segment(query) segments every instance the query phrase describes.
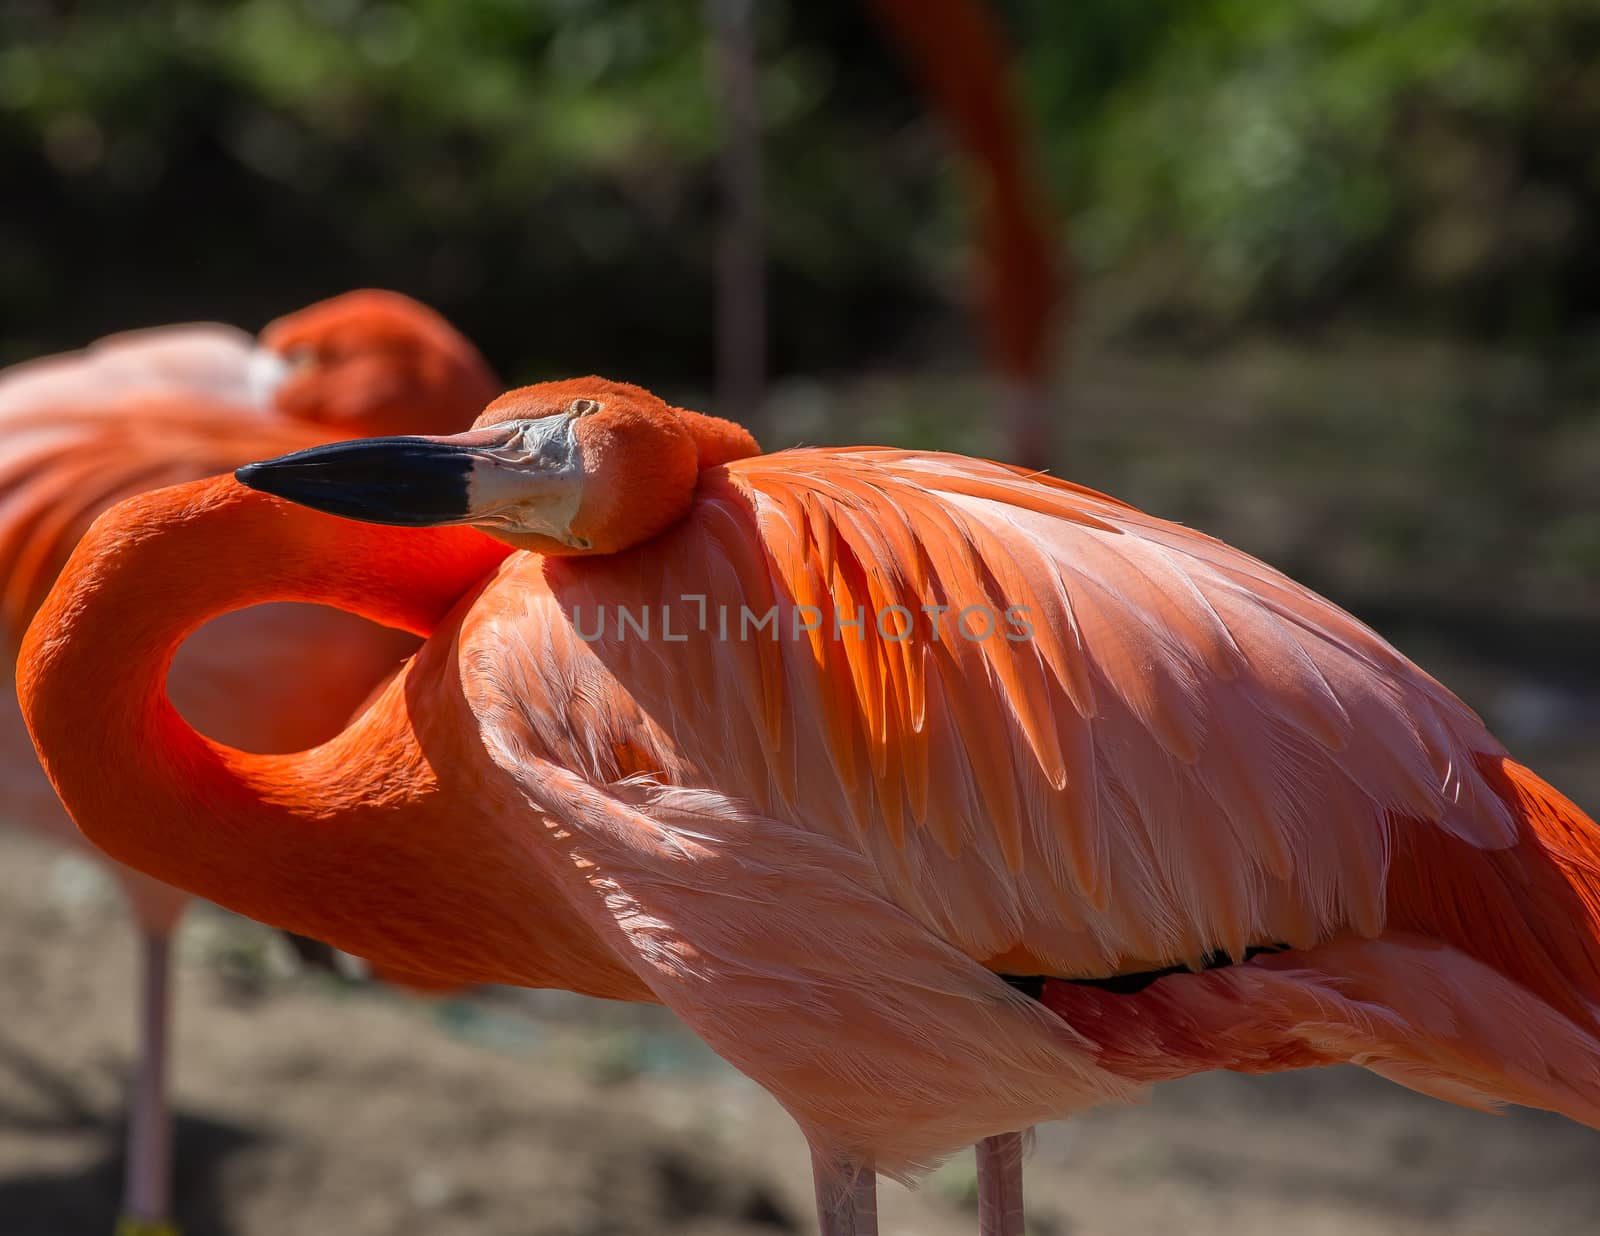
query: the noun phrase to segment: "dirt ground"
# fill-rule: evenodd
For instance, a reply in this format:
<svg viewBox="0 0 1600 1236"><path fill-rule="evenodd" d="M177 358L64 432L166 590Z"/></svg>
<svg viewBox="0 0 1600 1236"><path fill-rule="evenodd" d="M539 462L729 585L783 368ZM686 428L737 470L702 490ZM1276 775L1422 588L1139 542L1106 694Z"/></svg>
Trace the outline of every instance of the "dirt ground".
<svg viewBox="0 0 1600 1236"><path fill-rule="evenodd" d="M178 1209L187 1236L641 1236L653 1232L733 1236L813 1231L805 1148L781 1112L761 1091L720 1064L658 1011L511 992L437 1003L295 971L280 941L256 926L201 906L185 923L177 1025ZM1039 1236L1278 1235L1588 1234L1600 1219L1600 1137L1555 1118L1521 1111L1497 1117L1445 1107L1349 1069L1265 1079L1212 1075L1162 1089L1146 1107L1101 1111L1041 1131L1027 1171L1034 1230ZM119 1180L119 1126L133 1015L133 941L109 885L93 864L0 828L0 1236L108 1236ZM883 1229L887 1233L971 1236L971 1157L945 1166L915 1192L884 1186Z"/></svg>

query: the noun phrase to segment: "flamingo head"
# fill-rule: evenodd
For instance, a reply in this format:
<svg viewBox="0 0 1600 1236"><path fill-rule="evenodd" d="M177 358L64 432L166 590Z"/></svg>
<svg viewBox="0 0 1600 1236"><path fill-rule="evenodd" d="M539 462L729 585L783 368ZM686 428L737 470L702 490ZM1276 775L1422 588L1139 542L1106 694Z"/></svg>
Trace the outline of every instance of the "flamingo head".
<svg viewBox="0 0 1600 1236"><path fill-rule="evenodd" d="M649 539L681 519L692 502L701 471L760 451L752 435L732 422L673 407L640 387L592 377L530 386L507 393L489 404L470 431L450 436L408 436L345 441L312 448L239 469L235 475L245 485L337 515L369 522L409 526L469 524L514 547L554 555L616 552Z"/></svg>
<svg viewBox="0 0 1600 1236"><path fill-rule="evenodd" d="M417 432L465 426L500 386L476 348L439 315L413 299L392 291L357 290L323 301L272 322L261 334L260 384L279 413L292 418L322 424L346 435Z"/></svg>

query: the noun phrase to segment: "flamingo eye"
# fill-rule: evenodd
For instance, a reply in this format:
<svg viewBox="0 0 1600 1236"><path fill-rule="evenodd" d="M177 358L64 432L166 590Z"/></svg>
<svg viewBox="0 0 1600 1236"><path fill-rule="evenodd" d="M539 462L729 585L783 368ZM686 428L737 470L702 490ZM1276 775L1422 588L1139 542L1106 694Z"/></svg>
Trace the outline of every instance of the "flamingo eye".
<svg viewBox="0 0 1600 1236"><path fill-rule="evenodd" d="M566 409L567 416L575 418L591 414L600 410L602 406L599 401L589 398L577 398L570 402Z"/></svg>

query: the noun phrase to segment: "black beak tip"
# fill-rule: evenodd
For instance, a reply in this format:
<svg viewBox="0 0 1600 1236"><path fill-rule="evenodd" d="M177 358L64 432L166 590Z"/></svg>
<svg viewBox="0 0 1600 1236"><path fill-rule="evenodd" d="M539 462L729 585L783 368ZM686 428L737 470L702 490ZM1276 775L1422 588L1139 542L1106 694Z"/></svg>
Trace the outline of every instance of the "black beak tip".
<svg viewBox="0 0 1600 1236"><path fill-rule="evenodd" d="M306 477L298 475L293 465L285 466L277 459L246 464L236 469L233 474L236 481L242 485L253 490L292 501L299 501L316 492L314 488L305 484Z"/></svg>

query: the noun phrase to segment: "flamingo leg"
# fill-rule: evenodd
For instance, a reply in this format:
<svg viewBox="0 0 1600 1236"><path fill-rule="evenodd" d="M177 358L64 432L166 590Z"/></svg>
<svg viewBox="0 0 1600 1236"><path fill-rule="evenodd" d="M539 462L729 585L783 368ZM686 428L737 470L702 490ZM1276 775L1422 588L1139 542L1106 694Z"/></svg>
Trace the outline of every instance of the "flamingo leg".
<svg viewBox="0 0 1600 1236"><path fill-rule="evenodd" d="M980 1236L1024 1236L1024 1205L1022 1185L1023 1132L1013 1132L984 1138L976 1148Z"/></svg>
<svg viewBox="0 0 1600 1236"><path fill-rule="evenodd" d="M138 1063L131 1096L123 1208L115 1236L176 1236L170 1217L171 1159L171 1124L166 1081L169 1037L171 930L140 930L142 968L139 1007L140 1027Z"/></svg>
<svg viewBox="0 0 1600 1236"><path fill-rule="evenodd" d="M820 1236L878 1236L876 1180L873 1171L820 1154L813 1149L812 1160Z"/></svg>

